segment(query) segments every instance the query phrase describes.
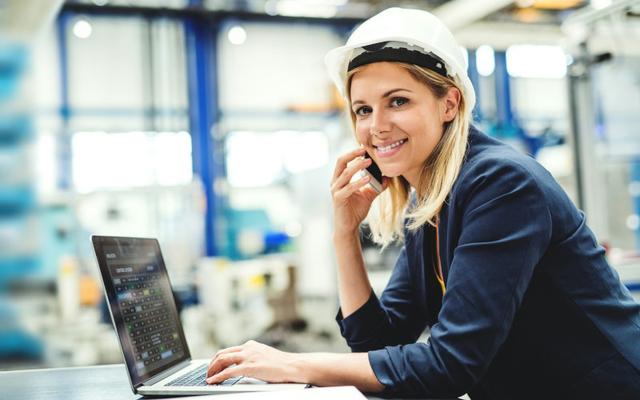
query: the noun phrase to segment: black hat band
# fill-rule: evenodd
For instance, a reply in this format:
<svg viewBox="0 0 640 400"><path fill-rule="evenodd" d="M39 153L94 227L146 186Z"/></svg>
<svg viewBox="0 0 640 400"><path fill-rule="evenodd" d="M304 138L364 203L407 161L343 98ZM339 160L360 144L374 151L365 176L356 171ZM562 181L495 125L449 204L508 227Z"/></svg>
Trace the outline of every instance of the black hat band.
<svg viewBox="0 0 640 400"><path fill-rule="evenodd" d="M381 49L370 51L366 51L352 59L349 63L347 71L350 71L358 67L376 62L387 61L401 62L410 64L414 64L431 70L444 77L448 76L444 62L432 54L426 54L419 51L411 50L403 48L397 48L387 47Z"/></svg>

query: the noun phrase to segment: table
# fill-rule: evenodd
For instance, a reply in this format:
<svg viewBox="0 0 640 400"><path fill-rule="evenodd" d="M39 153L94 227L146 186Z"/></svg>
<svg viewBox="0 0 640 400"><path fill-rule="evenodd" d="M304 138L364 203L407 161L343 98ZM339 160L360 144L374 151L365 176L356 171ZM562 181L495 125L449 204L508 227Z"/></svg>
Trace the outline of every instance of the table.
<svg viewBox="0 0 640 400"><path fill-rule="evenodd" d="M7 400L27 399L32 400L126 400L143 399L143 396L132 394L124 364L102 366L25 370L0 372L0 399ZM153 399L167 399L176 397L153 397ZM374 396L366 396L371 400L380 399Z"/></svg>

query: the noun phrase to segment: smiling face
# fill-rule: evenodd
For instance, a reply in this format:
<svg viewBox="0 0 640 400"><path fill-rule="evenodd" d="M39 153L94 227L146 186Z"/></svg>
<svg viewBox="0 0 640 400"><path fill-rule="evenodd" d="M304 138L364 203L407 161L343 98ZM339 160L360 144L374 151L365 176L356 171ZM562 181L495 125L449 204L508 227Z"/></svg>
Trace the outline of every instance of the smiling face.
<svg viewBox="0 0 640 400"><path fill-rule="evenodd" d="M392 177L402 176L415 188L424 164L442 137L445 123L451 121L456 115L460 92L456 89L451 89L439 100L426 85L418 80L405 68L393 62L378 62L364 66L353 75L350 88L351 109L355 116L355 129L357 138L378 165L385 176Z"/></svg>

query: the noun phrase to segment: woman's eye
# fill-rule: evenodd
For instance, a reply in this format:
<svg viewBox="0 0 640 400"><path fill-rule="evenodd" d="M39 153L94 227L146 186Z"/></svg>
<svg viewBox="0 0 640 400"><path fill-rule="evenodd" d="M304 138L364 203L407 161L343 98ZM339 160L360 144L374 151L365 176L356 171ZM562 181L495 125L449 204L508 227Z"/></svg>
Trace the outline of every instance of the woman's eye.
<svg viewBox="0 0 640 400"><path fill-rule="evenodd" d="M401 106L407 103L408 103L408 99L401 97L396 97L391 100L391 105L396 107Z"/></svg>
<svg viewBox="0 0 640 400"><path fill-rule="evenodd" d="M364 106L357 109L356 108L355 114L360 115L365 115L365 114L370 112L370 107L366 106Z"/></svg>

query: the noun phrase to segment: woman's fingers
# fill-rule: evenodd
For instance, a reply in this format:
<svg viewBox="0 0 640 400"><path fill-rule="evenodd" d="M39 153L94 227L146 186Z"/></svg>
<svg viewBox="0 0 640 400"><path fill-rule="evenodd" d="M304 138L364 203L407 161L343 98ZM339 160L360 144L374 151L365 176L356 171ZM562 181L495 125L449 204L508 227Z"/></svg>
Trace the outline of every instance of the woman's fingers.
<svg viewBox="0 0 640 400"><path fill-rule="evenodd" d="M340 176L334 181L331 187L331 192L336 192L347 185L348 185L355 173L365 168L371 164L371 159L361 159L354 163L344 170Z"/></svg>
<svg viewBox="0 0 640 400"><path fill-rule="evenodd" d="M239 352L232 353L222 354L215 357L210 364L207 371L207 377L210 377L226 369L230 366L234 364L240 364L243 360L243 353Z"/></svg>
<svg viewBox="0 0 640 400"><path fill-rule="evenodd" d="M241 346L242 350L238 352L225 353L217 356L208 371L207 376L207 383L212 384L220 383L230 378L244 376L259 379L270 382L284 382L291 378L297 371L292 365L294 359L291 354L282 352L273 348L257 342L249 341Z"/></svg>
<svg viewBox="0 0 640 400"><path fill-rule="evenodd" d="M234 346L219 350L214 356L214 358L218 356L218 355L236 352L238 352L242 350L242 346Z"/></svg>
<svg viewBox="0 0 640 400"><path fill-rule="evenodd" d="M236 365L235 366L231 366L207 378L206 381L209 384L217 384L222 382L230 378L245 375L246 366Z"/></svg>
<svg viewBox="0 0 640 400"><path fill-rule="evenodd" d="M334 199L339 200L343 200L349 197L354 193L367 184L370 180L370 175L364 175L364 176L352 182L351 182L334 193Z"/></svg>
<svg viewBox="0 0 640 400"><path fill-rule="evenodd" d="M332 180L333 183L336 179L340 176L347 166L348 163L356 157L364 155L365 149L361 147L342 156L337 159Z"/></svg>
<svg viewBox="0 0 640 400"><path fill-rule="evenodd" d="M210 362L209 367L210 369L212 365L217 358L221 355L225 354L238 352L242 350L242 346L233 346L231 347L219 350L212 358Z"/></svg>

